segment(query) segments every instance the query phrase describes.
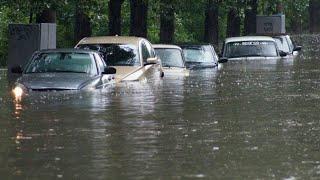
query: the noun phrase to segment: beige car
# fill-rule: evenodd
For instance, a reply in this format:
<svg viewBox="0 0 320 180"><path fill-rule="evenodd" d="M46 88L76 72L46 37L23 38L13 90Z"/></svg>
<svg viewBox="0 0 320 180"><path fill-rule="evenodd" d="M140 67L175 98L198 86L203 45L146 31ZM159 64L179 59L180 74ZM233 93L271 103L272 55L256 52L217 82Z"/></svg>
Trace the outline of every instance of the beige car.
<svg viewBox="0 0 320 180"><path fill-rule="evenodd" d="M118 36L103 36L99 37L86 37L79 41L75 48L84 49L89 49L99 51L102 55L107 65L116 68L116 82L127 81L131 81L148 80L154 78L161 78L164 74L161 65L150 42L143 38L138 37Z"/></svg>
<svg viewBox="0 0 320 180"><path fill-rule="evenodd" d="M189 76L189 70L186 68L185 61L182 49L178 46L174 45L160 44L154 44L153 47L155 49L156 55L160 58L162 67L165 74L168 75L166 74L182 75Z"/></svg>

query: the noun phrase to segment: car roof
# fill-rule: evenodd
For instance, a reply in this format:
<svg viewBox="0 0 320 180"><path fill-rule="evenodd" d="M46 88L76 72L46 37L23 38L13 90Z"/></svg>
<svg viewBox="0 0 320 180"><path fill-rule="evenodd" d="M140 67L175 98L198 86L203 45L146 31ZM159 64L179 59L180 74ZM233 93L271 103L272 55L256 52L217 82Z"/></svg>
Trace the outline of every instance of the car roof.
<svg viewBox="0 0 320 180"><path fill-rule="evenodd" d="M208 44L205 43L201 44L191 43L187 43L183 44L176 44L182 48L185 47L194 47L209 46L213 46L211 44L207 43Z"/></svg>
<svg viewBox="0 0 320 180"><path fill-rule="evenodd" d="M291 37L288 35L275 35L277 36L272 36L272 38L277 38L279 39L282 38L280 39L289 38Z"/></svg>
<svg viewBox="0 0 320 180"><path fill-rule="evenodd" d="M98 51L86 49L82 49L70 48L63 48L59 49L47 49L36 51L42 53L58 52L67 52L82 53L99 53Z"/></svg>
<svg viewBox="0 0 320 180"><path fill-rule="evenodd" d="M156 48L161 49L159 48L164 49L177 49L181 50L181 48L180 47L176 45L162 44L153 44L153 46L152 44L153 48Z"/></svg>
<svg viewBox="0 0 320 180"><path fill-rule="evenodd" d="M240 37L234 37L226 38L225 43L234 42L250 41L274 41L272 42L276 41L271 37L267 36L242 36Z"/></svg>
<svg viewBox="0 0 320 180"><path fill-rule="evenodd" d="M86 37L81 40L80 40L78 44L132 44L136 45L141 41L139 40L143 40L145 38L130 36L98 36L94 37Z"/></svg>

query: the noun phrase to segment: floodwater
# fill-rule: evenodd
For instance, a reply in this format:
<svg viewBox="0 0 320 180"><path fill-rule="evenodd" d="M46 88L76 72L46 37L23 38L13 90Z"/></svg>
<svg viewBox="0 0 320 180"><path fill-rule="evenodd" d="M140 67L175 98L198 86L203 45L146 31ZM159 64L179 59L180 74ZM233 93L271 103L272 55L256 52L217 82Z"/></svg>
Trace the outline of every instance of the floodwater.
<svg viewBox="0 0 320 180"><path fill-rule="evenodd" d="M21 103L16 103L11 96L6 71L0 71L0 179L282 179L286 180L303 179L320 179L320 62L318 48L310 48L304 43L305 49L296 59L287 59L264 62L229 62L219 69L192 70L189 77L177 76L166 77L160 82L155 83L145 82L130 83L91 92L36 92L23 99Z"/></svg>

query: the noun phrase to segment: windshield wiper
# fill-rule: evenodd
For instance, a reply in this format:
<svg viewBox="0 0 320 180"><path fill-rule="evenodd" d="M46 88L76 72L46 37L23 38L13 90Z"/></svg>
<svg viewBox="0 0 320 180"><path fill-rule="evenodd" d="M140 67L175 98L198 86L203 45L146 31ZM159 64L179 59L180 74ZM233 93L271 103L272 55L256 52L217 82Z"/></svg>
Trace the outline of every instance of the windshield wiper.
<svg viewBox="0 0 320 180"><path fill-rule="evenodd" d="M65 70L60 70L56 71L48 71L48 73L87 73L82 71L77 71Z"/></svg>
<svg viewBox="0 0 320 180"><path fill-rule="evenodd" d="M245 57L266 57L266 55L256 54L246 54L244 55L231 56L227 58L232 58Z"/></svg>
<svg viewBox="0 0 320 180"><path fill-rule="evenodd" d="M58 70L54 70L56 71L42 71L36 72L38 71L34 72L26 72L25 74L42 73L86 73L88 72L79 71L75 71L61 70L62 71Z"/></svg>

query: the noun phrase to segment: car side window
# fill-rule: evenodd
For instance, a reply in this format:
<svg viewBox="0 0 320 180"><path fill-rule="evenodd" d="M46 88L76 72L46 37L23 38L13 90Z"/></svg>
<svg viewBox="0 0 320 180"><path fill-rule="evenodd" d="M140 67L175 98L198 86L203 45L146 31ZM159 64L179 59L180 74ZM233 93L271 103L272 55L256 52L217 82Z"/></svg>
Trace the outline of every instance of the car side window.
<svg viewBox="0 0 320 180"><path fill-rule="evenodd" d="M213 46L211 45L210 45L213 55L215 61L217 62L219 58Z"/></svg>
<svg viewBox="0 0 320 180"><path fill-rule="evenodd" d="M100 73L104 71L104 69L106 66L106 65L103 60L102 57L97 54L94 54L98 68Z"/></svg>
<svg viewBox="0 0 320 180"><path fill-rule="evenodd" d="M150 57L155 57L156 56L155 53L154 49L152 47L151 43L147 42L145 42L146 44L146 46L148 50L150 53Z"/></svg>
<svg viewBox="0 0 320 180"><path fill-rule="evenodd" d="M141 45L141 50L142 54L143 62L146 63L148 58L152 57L151 54L151 52L149 51L147 46L145 42L142 42Z"/></svg>

